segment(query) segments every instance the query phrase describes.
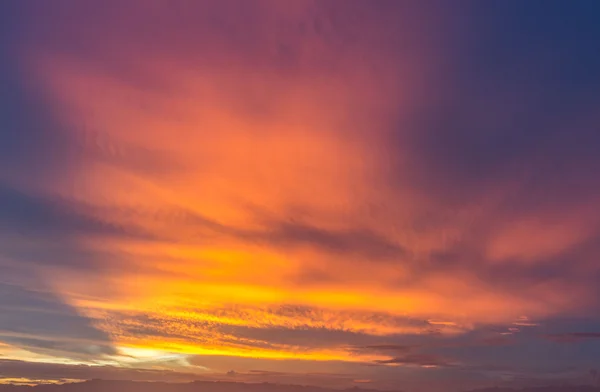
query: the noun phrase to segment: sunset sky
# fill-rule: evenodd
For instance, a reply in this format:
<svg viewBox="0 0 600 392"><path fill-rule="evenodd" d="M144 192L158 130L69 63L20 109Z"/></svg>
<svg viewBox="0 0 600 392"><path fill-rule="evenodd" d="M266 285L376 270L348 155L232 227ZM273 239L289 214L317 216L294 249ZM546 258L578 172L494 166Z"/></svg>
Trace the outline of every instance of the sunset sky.
<svg viewBox="0 0 600 392"><path fill-rule="evenodd" d="M48 382L97 378L176 381L223 380L424 391L453 391L486 386L600 382L600 261L600 3L596 1L275 0L0 0L0 382Z"/></svg>

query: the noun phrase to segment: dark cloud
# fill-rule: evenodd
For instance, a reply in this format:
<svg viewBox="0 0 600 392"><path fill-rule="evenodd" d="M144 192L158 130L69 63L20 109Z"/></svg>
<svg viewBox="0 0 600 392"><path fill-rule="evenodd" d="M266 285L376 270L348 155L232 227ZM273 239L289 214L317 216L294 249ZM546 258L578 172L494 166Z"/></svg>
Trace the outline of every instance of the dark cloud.
<svg viewBox="0 0 600 392"><path fill-rule="evenodd" d="M61 239L83 235L149 238L146 234L140 229L117 224L92 215L86 206L75 201L55 197L31 194L0 184L0 204L4 207L0 212L0 228L6 231L32 237L40 236L47 239L56 236Z"/></svg>
<svg viewBox="0 0 600 392"><path fill-rule="evenodd" d="M600 29L590 16L597 12L598 6L589 2L567 7L554 3L533 2L518 10L508 3L491 7L470 6L476 17L466 23L466 29L481 33L469 37L453 48L455 52L445 81L436 86L427 102L398 126L398 143L389 143L390 157L410 162L411 171L407 179L404 170L390 173L390 179L401 188L409 187L433 204L434 215L441 216L464 209L476 211L473 218L464 222L454 214L449 225L461 228L460 238L452 242L442 251L416 266L412 281L419 285L419 278L429 276L432 271L470 271L496 290L522 292L539 285L569 286L578 282L589 288L597 286L598 270L589 256L597 253L594 244L600 236L597 213L592 207L600 200L600 181L587 173L600 169L600 159L596 151L600 148L599 119L596 114L600 101L590 86L600 86L600 56L594 48L593 37L600 35ZM543 228L566 227L574 220L589 222L589 231L555 254L541 254L532 260L516 253L501 262L490 260L489 247L504 231L514 230L527 220L539 223ZM596 296L594 291L573 306L585 308ZM432 226L437 226L426 211L416 213ZM533 231L528 234L534 240L543 234ZM437 219L439 229L444 230L445 222ZM548 16L542 19L536 17L541 12Z"/></svg>
<svg viewBox="0 0 600 392"><path fill-rule="evenodd" d="M280 375L285 374L284 372L280 372L261 370L251 370L250 369L249 374L257 374L275 375Z"/></svg>
<svg viewBox="0 0 600 392"><path fill-rule="evenodd" d="M547 335L567 335L574 329L592 332L597 331L598 323L592 319L577 319L558 318L539 321L537 326L519 326L520 322L510 325L488 327L482 326L466 334L447 339L438 346L431 348L437 355L455 360L462 369L477 371L487 369L494 372L502 372L518 374L523 377L552 376L567 371L571 372L591 368L596 361L600 348L597 339L584 339L573 341L569 344L553 344Z"/></svg>
<svg viewBox="0 0 600 392"><path fill-rule="evenodd" d="M580 342L584 341L600 339L600 332L571 332L573 333L550 334L544 336L545 338L556 342L567 343Z"/></svg>
<svg viewBox="0 0 600 392"><path fill-rule="evenodd" d="M489 346L501 346L514 344L516 343L515 339L510 336L502 335L501 336L497 336L485 338L480 341L481 344Z"/></svg>
<svg viewBox="0 0 600 392"><path fill-rule="evenodd" d="M0 359L0 373L3 377L10 378L37 378L49 381L50 380L73 379L78 380L101 379L116 380L139 381L172 381L176 382L187 381L192 381L200 377L196 374L166 370L142 369L136 369L113 366L97 366L49 363L31 362L12 360Z"/></svg>
<svg viewBox="0 0 600 392"><path fill-rule="evenodd" d="M24 387L24 389L36 391L68 391L72 392L87 391L101 392L117 390L125 392L146 391L155 392L159 391L172 392L190 392L198 390L209 390L217 392L255 392L259 391L272 392L330 392L341 390L339 384L332 389L325 387L311 386L304 383L300 384L293 384L289 383L283 384L267 382L260 383L252 382L222 381L218 382L210 381L204 381L207 377L202 377L202 381L188 381L192 374L180 373L171 373L163 372L167 382L157 382L156 376L160 376L161 371L153 371L149 370L136 372L130 369L129 373L136 375L135 380L125 380L120 377L108 380L96 379L83 382L69 383L57 386L51 385L37 386L33 388ZM151 382L142 382L136 377L145 373ZM21 390L14 387L0 385L0 391L9 390ZM375 392L376 390L357 388L351 390L370 392ZM104 372L109 373L111 369L99 369L98 373ZM129 372L120 372L124 374Z"/></svg>
<svg viewBox="0 0 600 392"><path fill-rule="evenodd" d="M266 380L280 384L294 384L307 385L315 384L321 386L333 386L338 388L345 385L353 385L356 381L356 376L352 374L346 373L320 372L287 372L263 370L251 370L242 373L236 372L236 377L244 381L249 381Z"/></svg>
<svg viewBox="0 0 600 392"><path fill-rule="evenodd" d="M149 240L155 238L152 234L137 226L129 224L124 224L104 214L90 206L75 200L39 192L25 191L0 183L0 203L3 207L0 211L0 230L2 234L0 254L13 263L33 265L58 266L96 270L111 268L128 256L124 254L116 254L108 250L96 249L81 244L80 239L108 240L113 239L126 239Z"/></svg>
<svg viewBox="0 0 600 392"><path fill-rule="evenodd" d="M0 319L0 341L34 352L52 356L89 359L117 353L108 334L94 327L91 320L78 313L76 309L65 303L53 293L40 287L36 291L13 285L0 283L0 311L2 315Z"/></svg>
<svg viewBox="0 0 600 392"><path fill-rule="evenodd" d="M597 196L600 189L596 181L581 172L584 167L600 167L600 161L594 152L600 144L594 107L599 103L589 90L590 86L600 86L600 75L597 71L600 58L589 37L600 34L600 29L590 18L598 6L585 3L571 8L534 2L517 12L512 5L503 5L484 10L475 6L478 17L472 19L470 27L483 33L469 38L453 57L452 76L444 86L437 86L437 97L416 116L411 151L417 163L417 172L428 189L446 190L443 197L465 202L481 195L493 184L530 176L519 198L524 207L534 207L537 200L561 202ZM536 17L542 9L546 16L543 20Z"/></svg>
<svg viewBox="0 0 600 392"><path fill-rule="evenodd" d="M142 236L146 235L150 238L151 234L141 232L139 228L115 224L99 219L103 216L117 216L122 219L129 218L142 222L152 222L153 226L162 228L161 239L186 243L200 243L217 238L240 240L250 244L264 245L281 249L304 248L315 249L330 254L367 260L397 260L407 254L402 245L384 235L359 226L345 229L326 229L309 223L301 222L293 218L286 219L275 217L264 218L263 214L252 211L260 224L254 229L225 224L197 212L175 207L153 210L136 206L114 206L102 208L82 205L69 201L69 205L65 202L52 207L64 210L72 215L76 212L82 213L81 219L88 219L99 227L85 227L86 231L100 231L103 227L109 234L111 230L122 236ZM181 230L175 234L171 233L174 226ZM17 216L14 221L21 221L21 217ZM50 205L50 200L40 200ZM69 225L70 221L62 222L62 224Z"/></svg>
<svg viewBox="0 0 600 392"><path fill-rule="evenodd" d="M363 348L368 350L385 351L395 351L400 352L409 351L416 347L408 345L383 344L377 344L379 345L374 345L364 346Z"/></svg>
<svg viewBox="0 0 600 392"><path fill-rule="evenodd" d="M256 214L261 224L255 229L248 229L241 227L226 225L198 213L186 210L177 209L157 211L150 211L133 208L121 208L110 209L111 214L117 213L121 216L133 216L144 219L150 219L155 223L167 228L177 225L185 228L189 234L180 234L172 240L194 242L204 241L216 235L253 244L265 245L282 249L301 248L315 249L331 254L370 260L396 260L407 254L402 245L393 240L371 230L359 227L351 227L347 229L327 229L292 219L278 219L274 218L264 219Z"/></svg>
<svg viewBox="0 0 600 392"><path fill-rule="evenodd" d="M264 232L248 233L249 239L253 238L260 242L264 241L270 245L284 248L305 246L312 247L331 253L346 256L359 256L371 260L395 258L405 255L405 251L401 245L369 230L364 229L332 230L320 228L312 225L291 220L287 221L270 222Z"/></svg>
<svg viewBox="0 0 600 392"><path fill-rule="evenodd" d="M51 105L39 94L33 81L22 68L17 45L21 30L17 27L20 22L19 7L13 2L4 2L2 8L8 11L2 13L3 27L9 30L3 37L0 48L4 60L0 66L0 83L3 87L0 98L0 175L2 180L9 178L14 180L22 176L29 176L36 181L40 181L68 170L68 166L74 162L68 147L70 143L68 136L59 120L52 114Z"/></svg>
<svg viewBox="0 0 600 392"><path fill-rule="evenodd" d="M0 254L4 259L0 264L2 269L8 272L10 267L14 270L28 270L30 275L36 268L45 267L62 267L71 268L75 271L92 271L96 272L112 270L124 270L123 262L127 259L124 255L108 251L89 249L73 241L64 239L60 241L42 240L36 241L20 236L6 236L1 242Z"/></svg>

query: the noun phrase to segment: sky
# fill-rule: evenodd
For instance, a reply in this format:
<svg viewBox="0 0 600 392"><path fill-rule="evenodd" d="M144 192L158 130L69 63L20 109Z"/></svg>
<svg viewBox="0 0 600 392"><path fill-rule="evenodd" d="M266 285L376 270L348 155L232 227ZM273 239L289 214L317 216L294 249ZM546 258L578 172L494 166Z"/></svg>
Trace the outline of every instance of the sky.
<svg viewBox="0 0 600 392"><path fill-rule="evenodd" d="M600 4L595 1L288 0L5 0L0 3L0 330L0 378L6 382L50 382L96 378L173 381L220 380L376 388L421 392L454 391L493 385L515 386L599 382L600 334L600 60Z"/></svg>

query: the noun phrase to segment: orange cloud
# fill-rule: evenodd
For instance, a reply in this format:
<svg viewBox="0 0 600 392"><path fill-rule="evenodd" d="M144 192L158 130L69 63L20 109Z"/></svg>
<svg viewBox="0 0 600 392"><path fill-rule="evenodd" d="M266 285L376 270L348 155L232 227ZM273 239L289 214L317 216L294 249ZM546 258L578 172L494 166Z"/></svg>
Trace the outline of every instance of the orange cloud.
<svg viewBox="0 0 600 392"><path fill-rule="evenodd" d="M524 268L513 275L529 274L530 260L550 257L585 239L590 225L575 218L572 225L549 226L537 218L511 220L497 213L515 187L515 179L497 181L494 186L476 192L439 176L419 148L422 136L412 116L424 107L424 93L440 82L432 64L443 62L444 29L422 27L444 22L444 18L426 7L407 7L395 21L384 9L367 10L358 3L340 11L318 2L197 2L180 2L169 7L159 1L142 6L134 0L124 7L58 6L53 15L66 24L59 30L40 13L38 34L49 36L25 47L24 60L64 131L76 163L51 180L32 187L36 193L52 196L50 202L40 197L45 208L78 217L66 221L64 230L76 247L103 256L93 272L55 264L40 267L41 275L61 297L110 336L115 346L190 354L431 366L447 365L438 357L415 353L402 357L353 353L355 339L381 339L405 335L460 334L486 323L511 323L525 314L533 320L573 308L574 298L586 297L587 287L565 292L565 282L547 281L513 285L500 279L502 268ZM304 345L270 339L268 334L277 331L324 330L355 335L330 346L320 341Z"/></svg>

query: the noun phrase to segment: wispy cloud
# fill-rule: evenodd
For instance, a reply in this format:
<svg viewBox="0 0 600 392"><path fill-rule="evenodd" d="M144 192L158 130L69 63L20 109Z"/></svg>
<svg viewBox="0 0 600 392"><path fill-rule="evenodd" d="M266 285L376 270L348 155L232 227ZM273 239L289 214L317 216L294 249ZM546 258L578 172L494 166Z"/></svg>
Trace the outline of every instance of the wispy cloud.
<svg viewBox="0 0 600 392"><path fill-rule="evenodd" d="M384 360L378 360L377 363L388 364L394 364L415 365L427 367L450 366L448 362L442 358L436 355L420 354L411 354Z"/></svg>

